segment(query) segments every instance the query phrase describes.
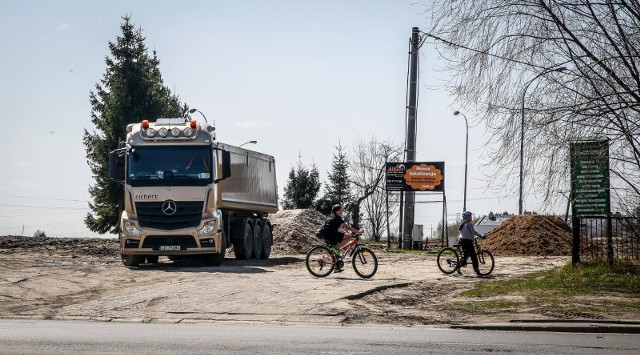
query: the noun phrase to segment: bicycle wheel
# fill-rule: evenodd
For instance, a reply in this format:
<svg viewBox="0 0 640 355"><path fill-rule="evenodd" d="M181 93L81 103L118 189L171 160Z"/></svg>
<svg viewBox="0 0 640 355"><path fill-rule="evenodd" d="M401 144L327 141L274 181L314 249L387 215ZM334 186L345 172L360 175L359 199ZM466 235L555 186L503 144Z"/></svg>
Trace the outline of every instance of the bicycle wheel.
<svg viewBox="0 0 640 355"><path fill-rule="evenodd" d="M378 267L378 263L377 258L373 251L365 247L360 247L354 254L352 257L352 265L357 275L363 278L371 278L376 272Z"/></svg>
<svg viewBox="0 0 640 355"><path fill-rule="evenodd" d="M446 247L441 250L438 254L437 259L437 263L438 267L443 273L447 274L451 274L455 272L459 267L459 256L456 251L456 250L450 247Z"/></svg>
<svg viewBox="0 0 640 355"><path fill-rule="evenodd" d="M493 271L494 267L494 257L489 251L483 250L477 254L478 258L479 266L479 274L483 276L487 276L488 275Z"/></svg>
<svg viewBox="0 0 640 355"><path fill-rule="evenodd" d="M328 247L322 246L314 246L308 253L306 257L306 266L308 271L313 275L317 277L325 277L329 275L333 270L335 266L334 253L330 251Z"/></svg>

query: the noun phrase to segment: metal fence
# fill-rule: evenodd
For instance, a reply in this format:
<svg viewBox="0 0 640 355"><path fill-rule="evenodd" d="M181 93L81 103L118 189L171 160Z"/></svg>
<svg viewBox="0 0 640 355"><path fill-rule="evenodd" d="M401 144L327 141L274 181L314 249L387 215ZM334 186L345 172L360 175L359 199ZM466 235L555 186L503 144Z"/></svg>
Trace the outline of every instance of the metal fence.
<svg viewBox="0 0 640 355"><path fill-rule="evenodd" d="M611 262L617 259L624 259L636 262L640 262L640 219L632 217L611 216L610 219L604 216L583 216L579 218L579 231L574 231L574 262L575 260L575 242L579 232L579 260L585 260L601 258L605 258Z"/></svg>

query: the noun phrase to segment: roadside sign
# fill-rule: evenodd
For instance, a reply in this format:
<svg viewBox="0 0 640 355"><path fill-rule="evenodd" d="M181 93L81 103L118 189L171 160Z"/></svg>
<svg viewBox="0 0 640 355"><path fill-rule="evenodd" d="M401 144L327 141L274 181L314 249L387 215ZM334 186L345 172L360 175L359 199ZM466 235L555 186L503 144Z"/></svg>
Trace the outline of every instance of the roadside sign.
<svg viewBox="0 0 640 355"><path fill-rule="evenodd" d="M386 165L386 191L413 191L444 192L444 162L388 162Z"/></svg>
<svg viewBox="0 0 640 355"><path fill-rule="evenodd" d="M575 142L570 144L571 184L571 190L573 206L573 216L600 214L610 214L610 208L609 151L609 144L607 139L600 141L593 141Z"/></svg>

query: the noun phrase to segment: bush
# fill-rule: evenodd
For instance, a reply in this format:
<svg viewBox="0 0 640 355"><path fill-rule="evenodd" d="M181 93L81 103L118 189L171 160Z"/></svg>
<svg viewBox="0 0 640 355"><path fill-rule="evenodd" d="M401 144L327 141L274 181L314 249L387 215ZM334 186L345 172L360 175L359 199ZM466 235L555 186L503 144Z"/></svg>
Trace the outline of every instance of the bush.
<svg viewBox="0 0 640 355"><path fill-rule="evenodd" d="M36 230L38 231L34 232L33 237L38 237L45 238L47 237L45 232L40 230Z"/></svg>

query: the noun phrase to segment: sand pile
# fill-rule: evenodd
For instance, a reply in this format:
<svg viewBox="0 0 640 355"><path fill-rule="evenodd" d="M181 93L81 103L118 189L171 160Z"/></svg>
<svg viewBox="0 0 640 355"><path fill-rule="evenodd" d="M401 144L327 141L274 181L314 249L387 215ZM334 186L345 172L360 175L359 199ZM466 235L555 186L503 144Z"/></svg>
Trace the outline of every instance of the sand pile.
<svg viewBox="0 0 640 355"><path fill-rule="evenodd" d="M554 216L532 215L515 215L510 217L497 227L486 235L486 239L480 242L482 247L490 251L495 255L506 256L566 256L571 255L572 241L572 235L571 228L567 225L558 217Z"/></svg>
<svg viewBox="0 0 640 355"><path fill-rule="evenodd" d="M328 217L315 210L307 209L298 209L294 210L281 210L274 214L270 215L270 219L273 225L276 225L273 230L273 238L272 253L281 255L305 254L310 250L311 246L325 243L315 236L315 232Z"/></svg>

